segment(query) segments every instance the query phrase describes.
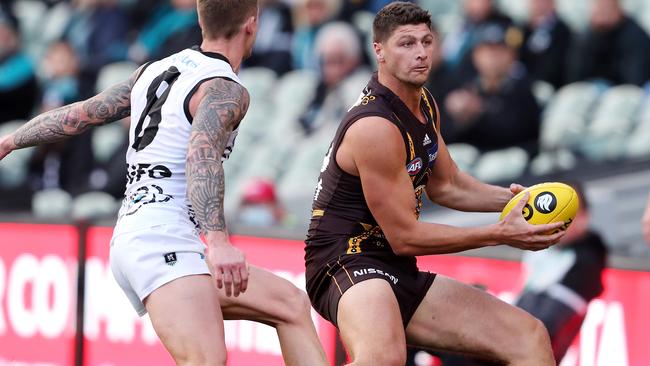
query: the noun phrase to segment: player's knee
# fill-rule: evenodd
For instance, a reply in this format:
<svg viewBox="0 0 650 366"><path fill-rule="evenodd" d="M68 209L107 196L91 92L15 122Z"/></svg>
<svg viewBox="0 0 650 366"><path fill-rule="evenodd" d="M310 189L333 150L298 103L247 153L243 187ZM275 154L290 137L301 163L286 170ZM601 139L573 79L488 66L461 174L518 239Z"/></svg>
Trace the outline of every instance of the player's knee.
<svg viewBox="0 0 650 366"><path fill-rule="evenodd" d="M311 321L311 303L310 303L306 293L293 285L289 285L284 287L276 293L276 299L272 313L278 326L285 324L296 324L303 323L306 321Z"/></svg>
<svg viewBox="0 0 650 366"><path fill-rule="evenodd" d="M547 355L551 353L551 347L550 338L547 329L541 321L531 316L529 316L527 320L522 324L521 334L525 336L521 337L523 343L513 349L513 354L515 359L529 359L531 356L542 357L542 355Z"/></svg>
<svg viewBox="0 0 650 366"><path fill-rule="evenodd" d="M288 296L284 298L285 304L285 308L284 317L286 322L294 323L310 317L311 305L307 294L293 285L289 292Z"/></svg>
<svg viewBox="0 0 650 366"><path fill-rule="evenodd" d="M531 333L531 337L532 345L537 350L551 351L551 344L549 334L547 329L543 323L539 320L533 317L533 328Z"/></svg>

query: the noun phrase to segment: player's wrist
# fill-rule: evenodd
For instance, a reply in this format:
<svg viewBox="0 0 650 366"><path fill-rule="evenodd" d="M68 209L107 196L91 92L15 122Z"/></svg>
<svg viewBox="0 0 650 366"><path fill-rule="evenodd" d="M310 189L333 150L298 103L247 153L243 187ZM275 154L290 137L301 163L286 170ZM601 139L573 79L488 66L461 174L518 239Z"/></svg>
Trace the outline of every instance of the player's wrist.
<svg viewBox="0 0 650 366"><path fill-rule="evenodd" d="M3 151L10 152L14 150L15 150L16 146L13 142L13 134L2 137L0 140L0 147Z"/></svg>
<svg viewBox="0 0 650 366"><path fill-rule="evenodd" d="M206 243L208 247L227 247L232 246L230 242L228 233L225 231L211 231L206 233L205 232Z"/></svg>
<svg viewBox="0 0 650 366"><path fill-rule="evenodd" d="M505 235L505 222L502 220L498 222L485 227L481 235L483 239L485 246L496 246L504 243Z"/></svg>

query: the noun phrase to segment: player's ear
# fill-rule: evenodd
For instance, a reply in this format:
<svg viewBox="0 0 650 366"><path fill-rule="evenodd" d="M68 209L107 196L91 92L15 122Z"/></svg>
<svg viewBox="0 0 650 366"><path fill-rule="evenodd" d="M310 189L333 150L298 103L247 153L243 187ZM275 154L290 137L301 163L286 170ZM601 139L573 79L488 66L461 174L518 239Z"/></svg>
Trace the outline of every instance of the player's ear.
<svg viewBox="0 0 650 366"><path fill-rule="evenodd" d="M373 44L373 48L375 53L376 58L379 64L384 62L384 52L382 43L378 42L374 42Z"/></svg>
<svg viewBox="0 0 650 366"><path fill-rule="evenodd" d="M204 29L202 17L199 14L198 19L198 23L201 30L203 30Z"/></svg>
<svg viewBox="0 0 650 366"><path fill-rule="evenodd" d="M248 18L244 24L244 28L246 33L249 34L255 34L257 30L258 15L256 14L252 15Z"/></svg>

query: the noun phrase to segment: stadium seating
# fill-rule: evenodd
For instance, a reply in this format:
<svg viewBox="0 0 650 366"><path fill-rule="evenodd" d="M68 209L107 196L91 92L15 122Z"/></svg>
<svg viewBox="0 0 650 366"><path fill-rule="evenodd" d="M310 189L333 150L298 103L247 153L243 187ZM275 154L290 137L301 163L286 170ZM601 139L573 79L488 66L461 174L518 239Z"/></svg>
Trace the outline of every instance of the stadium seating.
<svg viewBox="0 0 650 366"><path fill-rule="evenodd" d="M552 97L543 113L540 135L540 145L543 150L553 150L562 147L575 147L579 143L593 108L603 89L601 86L595 83L583 82L578 82L563 87Z"/></svg>
<svg viewBox="0 0 650 366"><path fill-rule="evenodd" d="M650 96L645 96L645 100L641 101L641 107L638 116L638 121L636 126L633 131L629 135L629 137L626 143L626 157L633 158L650 157Z"/></svg>
<svg viewBox="0 0 650 366"><path fill-rule="evenodd" d="M114 123L98 127L92 130L92 149L94 157L99 163L104 164L108 162L111 156L127 137L127 133L121 123Z"/></svg>
<svg viewBox="0 0 650 366"><path fill-rule="evenodd" d="M59 189L48 189L36 192L32 198L32 213L36 218L44 220L60 220L69 217L72 210L72 197L66 191Z"/></svg>
<svg viewBox="0 0 650 366"><path fill-rule="evenodd" d="M635 121L635 116L645 95L641 88L631 85L622 85L611 88L604 93L594 111L592 120L586 128L580 142L579 149L588 159L595 160L614 159L619 158L624 154L626 143Z"/></svg>
<svg viewBox="0 0 650 366"><path fill-rule="evenodd" d="M121 82L127 81L137 69L138 65L131 62L125 61L123 62L117 62L106 65L100 70L95 86L96 93L101 92L114 85Z"/></svg>
<svg viewBox="0 0 650 366"><path fill-rule="evenodd" d="M480 151L475 147L471 145L463 143L455 143L447 146L450 155L460 169L466 172L471 173L473 170L474 166L480 155Z"/></svg>
<svg viewBox="0 0 650 366"><path fill-rule="evenodd" d="M36 59L40 57L44 53L43 32L43 19L47 18L48 10L44 2L36 0L18 0L13 5L13 9L16 16L19 19L21 35L26 46L26 51Z"/></svg>
<svg viewBox="0 0 650 366"><path fill-rule="evenodd" d="M505 149L492 151L484 153L477 162L473 171L474 175L480 180L493 183L512 180L521 176L525 171L529 158L525 150L518 147L513 147Z"/></svg>
<svg viewBox="0 0 650 366"><path fill-rule="evenodd" d="M119 208L119 203L109 194L102 192L88 192L77 197L72 201L71 212L71 217L75 220L85 220L106 218L115 216Z"/></svg>

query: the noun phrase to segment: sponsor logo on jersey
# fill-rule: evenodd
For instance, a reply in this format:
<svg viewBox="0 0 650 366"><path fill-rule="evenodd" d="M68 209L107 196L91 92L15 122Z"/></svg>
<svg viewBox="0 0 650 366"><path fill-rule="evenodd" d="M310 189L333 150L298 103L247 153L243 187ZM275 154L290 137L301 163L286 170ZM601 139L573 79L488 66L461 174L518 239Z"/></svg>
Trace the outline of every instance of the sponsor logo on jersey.
<svg viewBox="0 0 650 366"><path fill-rule="evenodd" d="M152 185L141 187L124 198L121 211L127 216L133 215L145 205L156 203L166 203L173 199L173 196L164 193L164 190L160 186L152 184Z"/></svg>
<svg viewBox="0 0 650 366"><path fill-rule="evenodd" d="M546 214L550 213L554 211L557 205L557 200L554 194L550 192L546 191L539 194L535 199L534 203L537 210L542 213Z"/></svg>
<svg viewBox="0 0 650 366"><path fill-rule="evenodd" d="M152 166L152 164L145 164L139 163L136 165L129 165L127 175L128 183L131 184L135 182L139 182L143 176L153 179L161 179L168 178L172 177L172 173L170 169L163 165Z"/></svg>
<svg viewBox="0 0 650 366"><path fill-rule="evenodd" d="M421 158L417 156L417 158L413 160L409 163L407 164L406 168L409 175L413 176L419 173L423 167L423 163Z"/></svg>
<svg viewBox="0 0 650 366"><path fill-rule="evenodd" d="M429 134L425 134L424 140L423 141L423 145L425 146L431 144L432 142L429 136L427 135Z"/></svg>
<svg viewBox="0 0 650 366"><path fill-rule="evenodd" d="M175 265L177 261L177 257L175 252L170 252L172 253L167 253L163 255L164 257L165 263L170 266L171 266Z"/></svg>
<svg viewBox="0 0 650 366"><path fill-rule="evenodd" d="M428 167L432 167L435 162L436 159L438 154L438 144L436 144L427 150L429 161Z"/></svg>
<svg viewBox="0 0 650 366"><path fill-rule="evenodd" d="M355 270L353 272L353 276L356 277L368 275L373 274L379 274L379 275L387 277L392 283L396 285L398 283L399 279L396 277L388 273L383 271L383 270L371 268L363 268L365 269Z"/></svg>
<svg viewBox="0 0 650 366"><path fill-rule="evenodd" d="M364 106L368 104L376 99L376 97L372 95L372 91L370 88L366 87L360 95L357 100L350 108L348 112L352 110L355 107L362 105L364 105Z"/></svg>

